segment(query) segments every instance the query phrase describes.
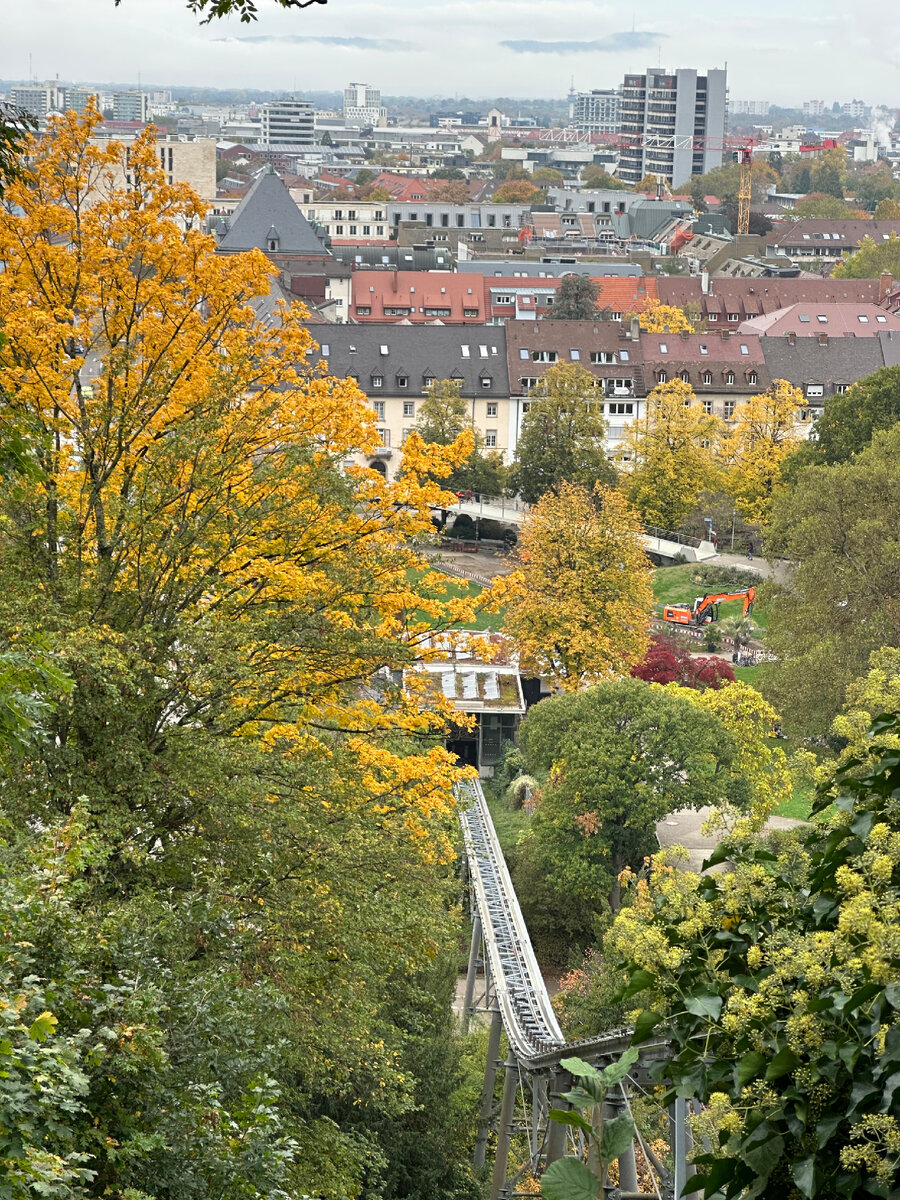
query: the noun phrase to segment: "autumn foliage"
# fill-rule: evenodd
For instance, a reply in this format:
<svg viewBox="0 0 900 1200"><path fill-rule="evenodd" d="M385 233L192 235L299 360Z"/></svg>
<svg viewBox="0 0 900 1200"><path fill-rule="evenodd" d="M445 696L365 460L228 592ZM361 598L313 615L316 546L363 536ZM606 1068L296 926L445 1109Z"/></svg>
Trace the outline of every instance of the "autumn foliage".
<svg viewBox="0 0 900 1200"><path fill-rule="evenodd" d="M631 669L631 676L650 682L662 684L676 683L682 686L703 690L707 688L717 689L736 680L731 665L720 657L692 655L688 649L673 639L659 634L654 634L644 660Z"/></svg>

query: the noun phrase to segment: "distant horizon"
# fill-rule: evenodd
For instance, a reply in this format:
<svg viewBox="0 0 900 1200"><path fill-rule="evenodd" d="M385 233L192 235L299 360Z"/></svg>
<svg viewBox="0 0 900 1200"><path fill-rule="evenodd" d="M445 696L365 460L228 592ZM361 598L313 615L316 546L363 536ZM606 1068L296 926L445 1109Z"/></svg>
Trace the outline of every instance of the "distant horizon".
<svg viewBox="0 0 900 1200"><path fill-rule="evenodd" d="M102 78L169 79L153 88L185 87L284 92L340 91L350 80L367 81L386 95L413 97L498 96L520 101L567 96L572 80L577 91L619 86L626 73L641 73L653 64L669 68L727 68L730 95L736 99L777 100L778 107L800 108L804 100L862 99L868 105L900 106L900 13L890 7L869 23L835 0L758 1L753 7L710 21L708 4L688 3L675 9L665 0L648 0L631 10L600 0L463 0L450 11L442 0L336 0L301 11L280 9L272 0L258 0L259 20L243 25L235 16L203 25L183 0L76 0L41 0L5 6L0 75L42 80L59 76Z"/></svg>

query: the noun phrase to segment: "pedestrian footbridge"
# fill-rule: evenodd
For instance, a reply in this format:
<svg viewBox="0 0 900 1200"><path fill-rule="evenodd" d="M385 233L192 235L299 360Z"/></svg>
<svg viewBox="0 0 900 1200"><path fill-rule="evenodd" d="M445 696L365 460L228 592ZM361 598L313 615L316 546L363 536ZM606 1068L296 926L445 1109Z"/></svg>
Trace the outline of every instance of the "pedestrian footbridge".
<svg viewBox="0 0 900 1200"><path fill-rule="evenodd" d="M643 542L648 555L661 563L670 562L679 556L689 562L699 562L714 558L718 551L712 541L688 537L669 530L648 526L643 536ZM444 510L449 514L465 514L471 517L475 523L476 539L480 538L482 521L490 521L509 527L518 527L523 521L529 509L528 504L517 498L473 496L461 498L452 509Z"/></svg>

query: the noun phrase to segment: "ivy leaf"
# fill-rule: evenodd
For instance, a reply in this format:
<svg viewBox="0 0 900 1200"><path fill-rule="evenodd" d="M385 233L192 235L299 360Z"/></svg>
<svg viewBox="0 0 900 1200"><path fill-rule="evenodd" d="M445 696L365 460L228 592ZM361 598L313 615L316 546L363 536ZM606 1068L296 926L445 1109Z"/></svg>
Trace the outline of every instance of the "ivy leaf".
<svg viewBox="0 0 900 1200"><path fill-rule="evenodd" d="M800 1059L790 1048L784 1047L774 1057L766 1069L765 1077L767 1081L775 1080L792 1071L799 1065Z"/></svg>
<svg viewBox="0 0 900 1200"><path fill-rule="evenodd" d="M545 1200L598 1200L600 1193L600 1180L589 1170L585 1164L574 1158L562 1158L551 1163L541 1178L541 1193Z"/></svg>
<svg viewBox="0 0 900 1200"><path fill-rule="evenodd" d="M721 996L706 994L686 997L685 1007L689 1013L698 1017L704 1017L716 1021L720 1016L723 1002Z"/></svg>
<svg viewBox="0 0 900 1200"><path fill-rule="evenodd" d="M742 1087L760 1075L765 1065L765 1057L761 1052L753 1051L744 1055L736 1065L735 1073L738 1087Z"/></svg>
<svg viewBox="0 0 900 1200"><path fill-rule="evenodd" d="M818 1190L815 1177L815 1157L811 1155L793 1163L791 1167L791 1174L798 1189L806 1198L812 1198Z"/></svg>
<svg viewBox="0 0 900 1200"><path fill-rule="evenodd" d="M632 973L628 983L622 991L618 994L617 999L626 1000L650 986L656 979L655 975L643 969L639 969Z"/></svg>
<svg viewBox="0 0 900 1200"><path fill-rule="evenodd" d="M580 1058L574 1056L560 1060L560 1066L574 1076L581 1078L593 1078L598 1080L602 1078L600 1071Z"/></svg>
<svg viewBox="0 0 900 1200"><path fill-rule="evenodd" d="M646 1010L641 1012L635 1023L632 1042L639 1043L647 1039L653 1031L658 1023L662 1020L662 1014L652 1010Z"/></svg>

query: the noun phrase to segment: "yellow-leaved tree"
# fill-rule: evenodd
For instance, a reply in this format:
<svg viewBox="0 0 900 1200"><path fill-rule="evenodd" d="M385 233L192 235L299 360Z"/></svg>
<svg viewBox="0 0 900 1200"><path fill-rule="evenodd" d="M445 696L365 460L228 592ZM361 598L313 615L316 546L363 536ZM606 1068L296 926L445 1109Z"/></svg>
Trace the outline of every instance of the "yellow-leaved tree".
<svg viewBox="0 0 900 1200"><path fill-rule="evenodd" d="M646 399L645 414L628 427L618 453L631 472L623 481L627 495L647 523L667 529L674 529L695 503L701 491L716 489L719 472L715 454L723 423L711 414L706 413L689 385L680 380L673 380L655 387Z"/></svg>
<svg viewBox="0 0 900 1200"><path fill-rule="evenodd" d="M786 457L803 442L801 417L804 401L802 391L780 378L764 393L752 396L736 409L733 427L723 441L721 453L727 469L726 484L736 506L747 522L763 525L769 518L773 499L782 488L781 470Z"/></svg>
<svg viewBox="0 0 900 1200"><path fill-rule="evenodd" d="M593 490L564 482L555 493L548 493L532 508L522 528L519 546L521 568L509 577L497 579L493 591L494 602L508 606L504 629L514 639L526 668L540 672L562 691L578 691L585 685L626 673L644 657L649 641L649 619L653 604L649 563L640 540L641 528L638 516L620 492L597 483Z"/></svg>
<svg viewBox="0 0 900 1200"><path fill-rule="evenodd" d="M70 631L87 627L96 641L139 638L160 683L160 730L193 720L267 742L316 744L325 729L350 729L373 795L400 795L412 829L419 829L418 816L449 805L454 771L446 752L434 748L403 764L381 744L390 731L420 733L439 728L441 719L401 687L372 688L372 677L415 660L417 642L430 629L470 618L469 606L441 595L432 578L423 590L408 582L421 564L409 540L430 530L430 505L451 503L438 482L471 450L468 436L442 448L411 442L402 478L391 483L364 469L340 469L356 451L372 452L378 438L357 385L306 367L311 342L302 305L288 308L268 327L257 320L252 301L267 292L273 269L261 252L222 257L201 227L202 201L185 184L167 184L150 131L129 149L129 184L121 180L122 146L91 144L99 113L55 119L33 152L29 173L10 187L0 221L0 328L0 390L7 398L6 415L35 437L41 476L21 486L8 513L5 560L41 597L33 618L54 636L64 658ZM15 596L7 586L5 618Z"/></svg>
<svg viewBox="0 0 900 1200"><path fill-rule="evenodd" d="M655 303L637 315L641 330L656 333L667 333L694 332L694 327L686 313L678 306Z"/></svg>

